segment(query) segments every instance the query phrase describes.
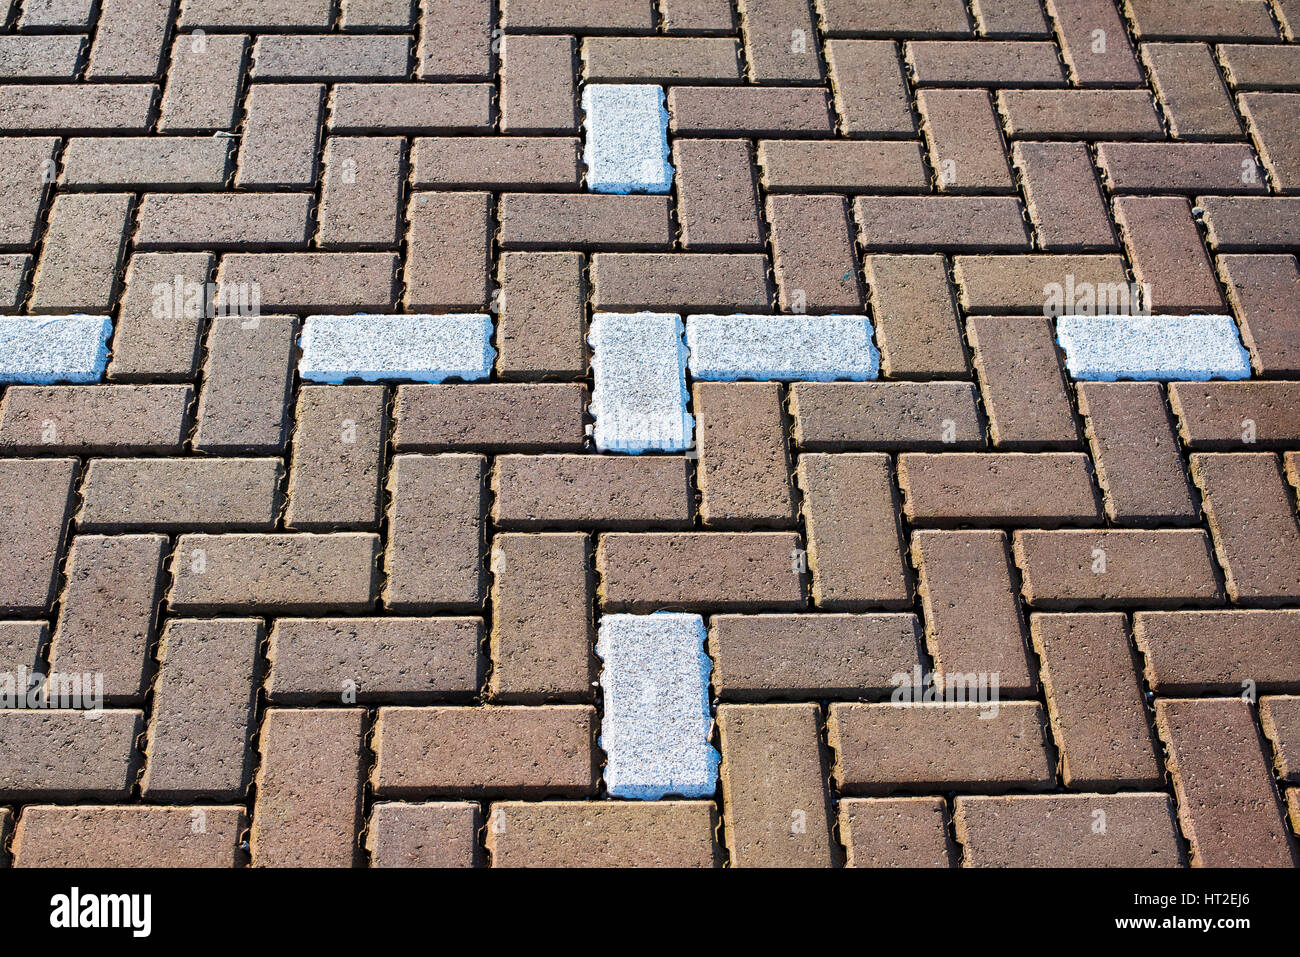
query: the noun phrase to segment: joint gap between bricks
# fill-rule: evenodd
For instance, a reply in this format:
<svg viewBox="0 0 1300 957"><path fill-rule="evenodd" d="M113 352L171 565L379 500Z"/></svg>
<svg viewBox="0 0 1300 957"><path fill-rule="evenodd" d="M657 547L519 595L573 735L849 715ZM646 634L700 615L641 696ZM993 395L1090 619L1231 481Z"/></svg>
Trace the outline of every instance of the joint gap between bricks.
<svg viewBox="0 0 1300 957"><path fill-rule="evenodd" d="M374 745L378 719L378 704L364 707L362 718L361 752L359 761L360 787L357 829L355 835L354 866L369 869L374 866L373 857L368 845L368 834L377 797L374 784L374 773L378 760L378 755Z"/></svg>
<svg viewBox="0 0 1300 957"><path fill-rule="evenodd" d="M239 853L239 867L252 867L251 834L255 818L258 795L258 780L263 765L262 743L261 739L270 704L267 686L271 670L269 655L270 637L274 622L262 617L261 622L264 632L258 646L255 662L262 679L255 684L252 723L247 745L248 765L248 778L246 782L243 805L245 810L245 827L236 846Z"/></svg>
<svg viewBox="0 0 1300 957"><path fill-rule="evenodd" d="M37 672L48 678L54 643L68 581L68 567L72 545L75 537L77 520L84 500L82 486L89 465L87 455L77 455L68 511L62 525L57 554L56 574L51 588L49 604L44 618L48 618L48 633L38 646L33 668Z"/></svg>
<svg viewBox="0 0 1300 957"><path fill-rule="evenodd" d="M395 422L397 387L384 385L384 407L382 427L384 432L380 458L380 473L377 478L378 486L376 493L378 509L378 524L379 546L375 561L374 572L376 595L367 614L382 615L388 611L384 603L388 585L387 546L391 537L391 521L390 516L395 496L390 483L396 467L395 460L397 456Z"/></svg>

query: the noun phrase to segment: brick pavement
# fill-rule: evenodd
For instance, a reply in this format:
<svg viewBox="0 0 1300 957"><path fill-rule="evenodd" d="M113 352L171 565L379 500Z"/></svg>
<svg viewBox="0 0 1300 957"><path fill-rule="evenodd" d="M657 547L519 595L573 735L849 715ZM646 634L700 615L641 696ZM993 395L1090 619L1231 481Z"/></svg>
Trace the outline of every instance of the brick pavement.
<svg viewBox="0 0 1300 957"><path fill-rule="evenodd" d="M1300 8L1290 0L690 0L14 0L0 5L0 314L112 319L107 355L79 354L86 373L0 379L0 867L92 865L1294 866L1300 809ZM595 312L866 316L871 369L830 383L776 373L720 382L692 367L661 390L691 439L634 457L592 421L599 386L587 334ZM602 617L698 614L707 658L674 677L667 652L634 678L664 683L663 710L706 677L704 711L678 714L709 777L650 801L611 797L605 765L652 710L619 684L617 735L605 728L606 694L636 655L596 656ZM1082 312L1134 282L1157 314L1230 314L1250 362L1242 381L1079 381L1066 365L1052 314ZM483 313L493 336L474 384L413 375L299 374L306 317L348 314ZM589 83L662 87L671 190L636 196L591 191L582 95ZM17 695L32 672L86 679L97 721ZM673 763L648 730L639 752ZM22 353L59 360L66 341Z"/></svg>

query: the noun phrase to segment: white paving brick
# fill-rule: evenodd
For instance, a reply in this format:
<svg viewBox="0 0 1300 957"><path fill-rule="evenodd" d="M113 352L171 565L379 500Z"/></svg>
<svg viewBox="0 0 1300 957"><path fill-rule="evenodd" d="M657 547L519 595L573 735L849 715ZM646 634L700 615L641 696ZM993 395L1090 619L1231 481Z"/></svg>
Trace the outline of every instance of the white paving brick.
<svg viewBox="0 0 1300 957"><path fill-rule="evenodd" d="M453 378L469 381L489 378L496 353L491 344L492 320L487 314L405 315L360 314L352 315L314 315L307 318L301 338L302 356L298 370L304 380L336 384L352 378L366 381L397 380L437 383Z"/></svg>
<svg viewBox="0 0 1300 957"><path fill-rule="evenodd" d="M690 373L696 379L731 381L743 379L795 381L872 380L879 376L879 354L873 342L873 326L866 316L748 315L698 315L687 318L687 339Z"/></svg>
<svg viewBox="0 0 1300 957"><path fill-rule="evenodd" d="M594 387L589 411L595 420L593 434L597 449L635 454L647 451L684 451L692 445L693 417L687 413L687 391L685 377L686 350L682 340L682 320L674 314L644 312L631 314L599 313L593 317L588 340L593 350L592 360Z"/></svg>
<svg viewBox="0 0 1300 957"><path fill-rule="evenodd" d="M0 316L0 385L15 384L88 383L102 380L108 358L108 340L112 331L112 317L79 314L60 316Z"/></svg>
<svg viewBox="0 0 1300 957"><path fill-rule="evenodd" d="M1093 316L1076 315L1057 318L1057 339L1065 355L1067 369L1074 379L1107 381L1122 380L1204 381L1211 379L1246 379L1252 374L1248 354L1240 340L1238 329L1232 317L1217 315L1172 316L1168 315L1132 316L1113 315Z"/></svg>
<svg viewBox="0 0 1300 957"><path fill-rule="evenodd" d="M661 86L637 84L588 84L582 94L585 134L584 159L587 169L587 183L590 191L601 193L667 193L671 189L673 170L670 163L667 135L668 113L664 105L664 92Z"/></svg>
<svg viewBox="0 0 1300 957"><path fill-rule="evenodd" d="M611 796L655 800L673 793L692 798L712 795L715 790L720 755L709 743L712 720L708 690L711 662L704 648L706 632L701 615L658 612L650 615L615 614L602 616L595 651L605 664L601 677L604 705L600 746L608 755L604 775Z"/></svg>

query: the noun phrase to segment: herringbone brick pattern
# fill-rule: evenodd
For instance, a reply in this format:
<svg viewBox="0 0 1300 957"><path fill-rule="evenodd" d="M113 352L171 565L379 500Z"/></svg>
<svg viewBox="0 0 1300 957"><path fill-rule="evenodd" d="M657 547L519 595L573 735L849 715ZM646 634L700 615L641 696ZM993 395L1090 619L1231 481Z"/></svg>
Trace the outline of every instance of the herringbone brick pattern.
<svg viewBox="0 0 1300 957"><path fill-rule="evenodd" d="M20 691L31 672L102 678L102 715L21 705L0 711L0 864L391 865L1294 865L1300 796L1300 4L1271 0L0 0L0 314L113 316L109 365L101 384L7 385L0 394L0 669ZM692 382L696 443L687 454L602 455L591 441L589 323L594 312L867 314L881 355L876 382ZM664 610L704 616L718 782L712 795L645 801L610 797L599 740L607 707L593 642L602 615ZM1065 373L1049 310L1136 282L1155 313L1233 315L1254 372L1242 382L1075 382ZM308 314L489 312L497 354L489 382L313 385L298 377L299 335ZM585 182L581 90L597 81L664 86L675 184L668 195L598 195ZM977 708L946 701L965 682L994 693ZM914 684L941 699L898 703Z"/></svg>

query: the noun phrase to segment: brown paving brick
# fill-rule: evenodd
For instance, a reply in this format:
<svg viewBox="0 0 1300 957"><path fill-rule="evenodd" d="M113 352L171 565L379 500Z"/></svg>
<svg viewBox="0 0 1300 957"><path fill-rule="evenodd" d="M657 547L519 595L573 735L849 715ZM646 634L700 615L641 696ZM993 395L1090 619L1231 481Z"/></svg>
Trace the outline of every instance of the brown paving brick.
<svg viewBox="0 0 1300 957"><path fill-rule="evenodd" d="M796 610L806 603L799 566L801 539L797 534L780 532L684 533L613 533L601 535L595 552L601 602L605 611L650 612L658 610L696 610L733 611Z"/></svg>
<svg viewBox="0 0 1300 957"><path fill-rule="evenodd" d="M46 36L7 36L0 39L0 76L7 80L61 79L66 80L76 79L79 58L86 41L85 37L72 35L64 36L50 35Z"/></svg>
<svg viewBox="0 0 1300 957"><path fill-rule="evenodd" d="M999 122L989 93L979 90L926 89L918 93L917 100L923 119L922 128L928 145L931 165L936 170L939 190L950 193L959 192L1012 191L1015 185L1008 162Z"/></svg>
<svg viewBox="0 0 1300 957"><path fill-rule="evenodd" d="M169 609L180 614L211 614L229 610L249 611L272 610L278 613L320 613L367 610L373 601L377 576L375 566L379 548L378 535L359 533L324 534L235 534L223 535L189 534L178 537L172 563L173 583L168 598Z"/></svg>
<svg viewBox="0 0 1300 957"><path fill-rule="evenodd" d="M397 450L427 452L470 450L508 452L581 450L584 440L584 413L588 399L587 386L577 383L406 385L398 386L394 415L396 423L394 441Z"/></svg>
<svg viewBox="0 0 1300 957"><path fill-rule="evenodd" d="M1281 381L1248 381L1250 382L1171 383L1169 389L1171 406L1179 418L1182 441L1190 448L1213 451L1230 450L1253 445L1263 448L1285 447L1300 442L1300 383Z"/></svg>
<svg viewBox="0 0 1300 957"><path fill-rule="evenodd" d="M413 152L414 186L471 189L577 189L581 179L578 139L571 137L497 136L472 138L445 136L416 138Z"/></svg>
<svg viewBox="0 0 1300 957"><path fill-rule="evenodd" d="M800 449L810 451L884 451L984 447L985 441L974 385L963 382L893 382L823 383L801 382L790 387L790 408L794 423L794 439Z"/></svg>
<svg viewBox="0 0 1300 957"><path fill-rule="evenodd" d="M183 385L87 386L54 386L10 386L0 401L0 452L26 454L69 452L100 454L129 454L147 451L178 451L189 428L188 408L193 396L191 387Z"/></svg>
<svg viewBox="0 0 1300 957"><path fill-rule="evenodd" d="M1149 39L1196 37L1210 39L1228 39L1243 38L1272 39L1278 35L1265 0L1187 0L1175 10L1158 0L1128 0L1129 14L1139 38Z"/></svg>
<svg viewBox="0 0 1300 957"><path fill-rule="evenodd" d="M1159 139L1164 133L1150 93L1143 90L1002 90L997 93L997 105L1013 138L1118 139Z"/></svg>
<svg viewBox="0 0 1300 957"><path fill-rule="evenodd" d="M1278 456L1267 453L1192 454L1191 475L1203 494L1203 505L1220 564L1224 567L1228 597L1242 605L1270 605L1300 598L1300 527L1297 523L1295 500L1287 486Z"/></svg>
<svg viewBox="0 0 1300 957"><path fill-rule="evenodd" d="M1172 142L1168 143L1102 143L1097 146L1098 165L1107 184L1116 192L1176 192L1188 194L1206 192L1265 192L1268 188L1251 146L1243 143L1210 143Z"/></svg>
<svg viewBox="0 0 1300 957"><path fill-rule="evenodd" d="M740 4L741 22L749 77L756 82L787 81L820 81L823 75L817 52L816 29L809 0L743 0Z"/></svg>
<svg viewBox="0 0 1300 957"><path fill-rule="evenodd" d="M1029 248L1029 238L1018 199L1014 197L982 197L946 196L901 197L874 196L857 198L854 205L860 240L866 251L985 251Z"/></svg>
<svg viewBox="0 0 1300 957"><path fill-rule="evenodd" d="M825 54L834 92L834 103L843 132L848 135L863 136L913 133L916 128L897 43L887 40L856 40L839 39L825 41Z"/></svg>
<svg viewBox="0 0 1300 957"><path fill-rule="evenodd" d="M925 191L929 184L920 146L916 141L846 140L787 140L761 139L758 145L758 162L762 166L764 186L771 192L866 192L882 194Z"/></svg>
<svg viewBox="0 0 1300 957"><path fill-rule="evenodd" d="M1031 618L1031 636L1041 663L1042 679L1055 740L1060 749L1060 773L1066 788L1158 787L1162 782L1162 771L1155 755L1151 730L1147 720L1135 656L1129 644L1126 621L1122 613L1103 614L1034 614Z"/></svg>
<svg viewBox="0 0 1300 957"><path fill-rule="evenodd" d="M882 366L887 377L970 378L960 325L944 258L936 255L886 256L866 256L864 262L876 332L882 356Z"/></svg>
<svg viewBox="0 0 1300 957"><path fill-rule="evenodd" d="M229 144L221 139L202 136L147 137L111 137L75 138L68 141L62 159L63 169L59 183L71 187L107 188L111 187L169 189L191 186L221 187L225 182L230 163Z"/></svg>
<svg viewBox="0 0 1300 957"><path fill-rule="evenodd" d="M507 30L567 32L579 30L593 33L618 32L649 32L654 28L655 20L652 0L628 0L618 3L610 3L603 0L506 0L502 5L502 26Z"/></svg>
<svg viewBox="0 0 1300 957"><path fill-rule="evenodd" d="M1283 27L1285 35L1292 40L1300 39L1300 7L1296 7L1296 0L1277 0L1274 9Z"/></svg>
<svg viewBox="0 0 1300 957"><path fill-rule="evenodd" d="M33 280L34 289L28 306L33 313L88 313L100 315L109 311L119 284L118 271L134 198L128 194L73 195L61 193L51 204L48 226Z"/></svg>
<svg viewBox="0 0 1300 957"><path fill-rule="evenodd" d="M258 649L264 635L263 623L255 619L170 620L164 629L158 653L160 668L153 689L153 704L145 749L146 764L141 783L144 799L179 802L201 798L236 800L243 798L252 766L250 743L256 701L255 678L258 666Z"/></svg>
<svg viewBox="0 0 1300 957"><path fill-rule="evenodd" d="M1088 457L1078 453L943 453L939 454L905 453L898 458L899 483L905 497L905 514L916 525L1030 525L1091 523L1100 517L1092 485Z"/></svg>
<svg viewBox="0 0 1300 957"><path fill-rule="evenodd" d="M935 797L907 798L847 798L839 802L839 830L846 852L848 867L952 867L955 855L947 831L947 812L944 799Z"/></svg>
<svg viewBox="0 0 1300 957"><path fill-rule="evenodd" d="M425 867L444 868L477 866L481 861L476 839L480 816L479 806L469 802L442 802L415 804L381 802L374 805L366 833L366 844L372 867Z"/></svg>
<svg viewBox="0 0 1300 957"><path fill-rule="evenodd" d="M185 458L93 459L89 465L82 488L82 506L78 518L78 530L116 532L131 529L162 531L178 531L200 529L268 529L273 526L279 511L283 465L279 459L195 457Z"/></svg>
<svg viewBox="0 0 1300 957"><path fill-rule="evenodd" d="M540 707L496 706L484 707L379 708L372 745L378 759L370 775L376 794L385 798L453 794L534 797L553 795L578 796L594 793L597 773L593 742L596 713L591 706L553 705Z"/></svg>
<svg viewBox="0 0 1300 957"><path fill-rule="evenodd" d="M1300 666L1294 653L1300 638L1300 610L1236 610L1211 611L1139 612L1134 616L1134 638L1146 658L1145 675L1150 686L1159 695L1218 693L1232 695L1254 690L1300 692Z"/></svg>
<svg viewBox="0 0 1300 957"><path fill-rule="evenodd" d="M1221 274L1226 282L1229 300L1239 321L1243 342L1250 351L1254 368L1264 375L1300 374L1300 269L1294 256L1280 255L1230 255L1218 257Z"/></svg>
<svg viewBox="0 0 1300 957"><path fill-rule="evenodd" d="M15 867L74 868L202 867L209 868L240 866L239 840L247 825L245 808L236 806L152 807L145 806L93 807L34 805L24 808L14 838Z"/></svg>
<svg viewBox="0 0 1300 957"><path fill-rule="evenodd" d="M812 578L812 596L818 608L834 611L859 611L871 608L899 608L911 606L911 576L903 557L898 518L898 499L887 455L876 453L835 454L806 454L799 456L797 481L802 493L801 510L808 536L807 562Z"/></svg>
<svg viewBox="0 0 1300 957"><path fill-rule="evenodd" d="M484 588L484 457L476 455L459 454L430 456L400 455L393 458L388 474L388 534L384 565L387 576L382 600L388 610L407 614L420 611L474 611L481 605Z"/></svg>
<svg viewBox="0 0 1300 957"><path fill-rule="evenodd" d="M1260 719L1265 734L1273 744L1274 764L1280 780L1293 783L1300 782L1300 696L1271 696L1260 699Z"/></svg>
<svg viewBox="0 0 1300 957"><path fill-rule="evenodd" d="M409 226L403 276L406 289L404 304L407 312L477 312L484 308L490 297L489 286L492 196L486 193L440 193L418 192L413 194L408 205Z"/></svg>
<svg viewBox="0 0 1300 957"><path fill-rule="evenodd" d="M0 245L7 249L33 247L39 235L39 218L46 201L50 183L51 162L59 143L58 139L46 137L2 137L0 141L0 160L8 171L0 185Z"/></svg>
<svg viewBox="0 0 1300 957"><path fill-rule="evenodd" d="M578 125L577 99L575 93L575 39L567 36L536 36L508 35L501 39L501 130L513 134L524 134L574 131Z"/></svg>
<svg viewBox="0 0 1300 957"><path fill-rule="evenodd" d="M32 259L30 255L0 255L0 306L8 310L14 310L18 308L26 292L27 276L30 271Z"/></svg>
<svg viewBox="0 0 1300 957"><path fill-rule="evenodd" d="M490 690L494 699L512 704L547 700L590 701L595 670L591 652L592 628L590 609L594 593L588 536L581 533L555 533L533 534L499 533L493 538L491 564L493 574Z"/></svg>
<svg viewBox="0 0 1300 957"><path fill-rule="evenodd" d="M382 386L304 386L299 392L294 414L295 424L285 525L290 529L327 531L345 528L375 528L380 519L381 470L386 432L385 391Z"/></svg>
<svg viewBox="0 0 1300 957"><path fill-rule="evenodd" d="M18 24L22 29L48 27L77 27L88 28L94 20L94 6L92 0L29 0L24 5Z"/></svg>
<svg viewBox="0 0 1300 957"><path fill-rule="evenodd" d="M734 32L735 17L729 0L659 0L658 6L662 20L664 31L669 34L687 33Z"/></svg>
<svg viewBox="0 0 1300 957"><path fill-rule="evenodd" d="M1203 43L1146 43L1141 46L1142 56L1152 71L1152 79L1173 135L1180 139L1217 136L1234 137L1241 134L1241 125L1225 87L1210 45Z"/></svg>
<svg viewBox="0 0 1300 957"><path fill-rule="evenodd" d="M317 151L323 104L324 87L318 84L293 84L259 83L250 85L235 184L240 187L256 186L309 187L315 182L317 170Z"/></svg>
<svg viewBox="0 0 1300 957"><path fill-rule="evenodd" d="M963 850L963 867L1180 867L1183 861L1171 800L1163 793L1127 793L1123 794L1030 795L999 797L965 796L955 798L955 828Z"/></svg>
<svg viewBox="0 0 1300 957"><path fill-rule="evenodd" d="M589 37L583 40L581 49L585 78L588 83L610 82L621 83L681 83L740 80L736 41L730 38L714 37Z"/></svg>
<svg viewBox="0 0 1300 957"><path fill-rule="evenodd" d="M504 193L500 198L498 212L500 227L499 241L503 249L537 250L556 249L598 249L649 250L670 248L672 239L669 197L640 195Z"/></svg>
<svg viewBox="0 0 1300 957"><path fill-rule="evenodd" d="M491 78L495 48L492 40L492 3L488 0L420 0L420 40L417 52L419 78L427 80L443 80Z"/></svg>
<svg viewBox="0 0 1300 957"><path fill-rule="evenodd" d="M1039 448L1072 449L1080 445L1068 388L1057 352L1052 321L1045 318L974 317L968 320L967 328L994 446L1004 449L1026 450Z"/></svg>
<svg viewBox="0 0 1300 957"><path fill-rule="evenodd" d="M171 63L162 97L158 130L168 133L199 132L231 129L235 125L245 63L249 47L249 37L240 35L177 34L172 44Z"/></svg>
<svg viewBox="0 0 1300 957"><path fill-rule="evenodd" d="M481 619L472 618L347 618L328 619L278 618L272 628L267 653L270 669L266 682L267 697L272 703L296 705L385 702L424 703L435 701L468 699L478 689Z"/></svg>
<svg viewBox="0 0 1300 957"><path fill-rule="evenodd" d="M107 134L146 131L157 88L155 84L135 83L80 83L72 84L6 85L0 88L0 132L31 134L47 133L72 134Z"/></svg>
<svg viewBox="0 0 1300 957"><path fill-rule="evenodd" d="M1065 79L1055 45L1044 41L949 41L923 40L905 44L905 52L915 80L919 85L1014 87L1052 86L1064 85Z"/></svg>
<svg viewBox="0 0 1300 957"><path fill-rule="evenodd" d="M1300 201L1300 197L1251 197L1245 196L1221 197L1207 196L1198 198L1198 205L1203 209L1210 243L1218 252L1253 251L1278 246L1300 246Z"/></svg>
<svg viewBox="0 0 1300 957"><path fill-rule="evenodd" d="M139 253L131 256L126 269L125 283L114 331L108 377L113 380L166 379L191 378L197 365L201 340L202 320L206 317L207 281L215 263L215 256L208 253Z"/></svg>
<svg viewBox="0 0 1300 957"><path fill-rule="evenodd" d="M209 328L203 384L199 396L194 447L206 452L280 452L287 438L286 402L291 380L298 321L290 317L248 317L225 315L214 318Z"/></svg>
<svg viewBox="0 0 1300 957"><path fill-rule="evenodd" d="M687 458L681 456L506 455L497 457L491 479L495 499L492 510L493 522L501 528L537 530L545 527L568 526L608 529L689 528L694 512Z"/></svg>
<svg viewBox="0 0 1300 957"><path fill-rule="evenodd" d="M681 224L683 248L694 251L730 248L760 248L762 241L756 196L754 164L750 145L742 140L676 139L673 143L673 160L678 200L677 216Z"/></svg>
<svg viewBox="0 0 1300 957"><path fill-rule="evenodd" d="M747 312L767 312L770 302L766 257L758 254L659 253L597 253L591 257L592 301L597 308L617 311L661 308L689 312L726 311Z"/></svg>
<svg viewBox="0 0 1300 957"><path fill-rule="evenodd" d="M1047 251L1094 251L1115 249L1117 245L1107 206L1099 188L1097 177L1085 144L1023 141L1014 145L1012 155L1023 180L1029 214L1033 221L1040 247Z"/></svg>
<svg viewBox="0 0 1300 957"><path fill-rule="evenodd" d="M986 36L1050 36L1051 30L1038 0L972 0L971 8L981 35Z"/></svg>
<svg viewBox="0 0 1300 957"><path fill-rule="evenodd" d="M1158 699L1155 704L1158 729L1167 749L1167 762L1173 782L1182 832L1190 844L1191 865L1203 867L1266 866L1295 866L1295 855L1282 815L1276 787L1271 777L1250 703L1239 698L1217 699Z"/></svg>
<svg viewBox="0 0 1300 957"><path fill-rule="evenodd" d="M361 709L292 709L272 708L266 711L259 738L261 757L256 784L256 796L250 842L253 867L354 867L360 857L356 837L362 813L363 735L366 714Z"/></svg>
<svg viewBox="0 0 1300 957"><path fill-rule="evenodd" d="M353 313L359 311L388 311L393 305L397 256L385 253L304 253L250 253L228 254L222 257L217 277L218 285L232 285L237 289L254 283L260 291L263 309L281 309L303 312Z"/></svg>
<svg viewBox="0 0 1300 957"><path fill-rule="evenodd" d="M507 379L540 377L544 375L570 378L582 376L586 370L585 317L586 284L583 255L576 253L503 253L499 259L500 309L496 340L499 374Z"/></svg>
<svg viewBox="0 0 1300 957"><path fill-rule="evenodd" d="M1251 133L1264 164L1278 189L1293 192L1300 187L1300 93L1247 93L1240 96L1241 109L1249 124Z"/></svg>
<svg viewBox="0 0 1300 957"><path fill-rule="evenodd" d="M73 709L31 710L0 709L0 796L15 801L95 799L105 801L125 801L139 766L134 743L143 728L143 713L138 710L104 710L92 719Z"/></svg>
<svg viewBox="0 0 1300 957"><path fill-rule="evenodd" d="M718 823L716 808L712 802L663 800L650 802L494 802L488 819L487 844L494 867L717 867L720 855L714 839Z"/></svg>
<svg viewBox="0 0 1300 957"><path fill-rule="evenodd" d="M819 737L821 710L816 704L777 704L773 705L721 705L718 710L722 760L721 775L726 839L733 867L829 867L838 855L828 826L826 776Z"/></svg>
<svg viewBox="0 0 1300 957"><path fill-rule="evenodd" d="M103 0L97 22L87 74L87 78L153 79L159 71L173 5L169 0Z"/></svg>
<svg viewBox="0 0 1300 957"><path fill-rule="evenodd" d="M1118 255L1028 255L1024 256L954 256L954 274L961 291L961 304L969 313L1066 314L1094 310L1096 299L1089 301L1085 286L1098 298L1106 291L1127 294L1128 280L1123 261ZM1074 299L1069 298L1069 290L1075 290Z"/></svg>
<svg viewBox="0 0 1300 957"><path fill-rule="evenodd" d="M790 464L785 435L781 385L767 382L696 382L693 387L692 408L696 419L699 464L695 479L701 494L700 512L703 523L712 529L793 526L795 514L789 473Z"/></svg>
<svg viewBox="0 0 1300 957"><path fill-rule="evenodd" d="M181 14L181 24L186 27L224 27L246 29L325 29L330 25L332 3L328 0L292 0L268 6L257 0L185 0Z"/></svg>
<svg viewBox="0 0 1300 957"><path fill-rule="evenodd" d="M330 95L330 127L335 133L403 132L413 134L489 130L492 126L492 85L484 83L345 83L332 84Z"/></svg>
<svg viewBox="0 0 1300 957"><path fill-rule="evenodd" d="M1037 608L1066 610L1081 607L1149 607L1162 608L1214 604L1222 600L1206 534L1198 529L1144 531L1111 529L1088 530L1019 531L1014 534L1014 555L1023 576L1023 591L1029 604Z"/></svg>
<svg viewBox="0 0 1300 957"><path fill-rule="evenodd" d="M1217 279L1194 221L1190 201L1176 197L1127 197L1116 199L1116 218L1131 256L1137 282L1151 286L1150 309L1167 313L1218 312L1222 310L1222 296Z"/></svg>
<svg viewBox="0 0 1300 957"><path fill-rule="evenodd" d="M1028 657L1025 626L1012 576L1007 537L1002 531L945 531L921 530L911 536L911 558L918 571L927 646L933 660L936 684L944 684L944 674L998 674L1001 693L1016 695L1034 694L1038 684Z"/></svg>
<svg viewBox="0 0 1300 957"><path fill-rule="evenodd" d="M962 35L971 33L964 3L959 0L923 0L919 2L900 3L887 0L816 0L817 8L821 16L824 29L831 34L846 32L861 33L904 33L914 35Z"/></svg>
<svg viewBox="0 0 1300 957"><path fill-rule="evenodd" d="M331 136L325 141L323 190L318 219L317 243L323 248L359 248L369 246L394 246L399 240L399 205L405 171L404 142L397 138Z"/></svg>
<svg viewBox="0 0 1300 957"><path fill-rule="evenodd" d="M1296 87L1300 82L1300 49L1293 45L1225 44L1218 47L1218 54L1228 80L1236 90L1268 89L1287 89Z"/></svg>
<svg viewBox="0 0 1300 957"><path fill-rule="evenodd" d="M79 466L74 458L40 460L0 459L0 614L10 615L45 614L53 598L59 562L64 545L66 527L74 506L73 493Z"/></svg>
<svg viewBox="0 0 1300 957"><path fill-rule="evenodd" d="M790 136L831 134L834 129L827 92L821 89L792 87L698 86L673 86L668 89L667 100L671 130L675 135L696 136L724 136L740 134L747 136ZM0 101L0 121L4 115Z"/></svg>
<svg viewBox="0 0 1300 957"><path fill-rule="evenodd" d="M1070 69L1072 78L1077 85L1141 84L1145 81L1128 39L1125 23L1119 10L1110 0L1046 0L1047 9L1054 20L1061 44L1063 58Z"/></svg>
<svg viewBox="0 0 1300 957"><path fill-rule="evenodd" d="M844 794L875 794L901 790L930 790L1047 789L1054 785L1042 706L1035 702L999 702L949 706L881 704L832 704L829 709L828 738L835 755L834 778Z"/></svg>
<svg viewBox="0 0 1300 957"><path fill-rule="evenodd" d="M160 535L108 536L80 535L72 540L66 571L66 582L60 598L60 611L50 654L50 670L68 674L102 674L104 695L107 700L140 699L145 692L155 638L155 618L161 596L163 563L168 540Z"/></svg>
<svg viewBox="0 0 1300 957"><path fill-rule="evenodd" d="M34 670L39 672L40 656L48 644L49 628L45 621L0 621L0 673L16 676L19 668L26 668L29 674Z"/></svg>
<svg viewBox="0 0 1300 957"><path fill-rule="evenodd" d="M304 193L187 193L183 194L147 194L142 199L138 214L139 228L134 240L140 249L178 250L203 247L216 249L305 247L309 238L309 219L313 197Z"/></svg>
<svg viewBox="0 0 1300 957"><path fill-rule="evenodd" d="M254 42L252 77L257 80L307 81L321 79L379 80L405 78L408 72L410 38L398 35L341 35L261 35ZM422 59L422 70L428 71L428 64ZM437 18L430 23L437 24L444 18ZM425 30L424 36L437 31Z"/></svg>
<svg viewBox="0 0 1300 957"><path fill-rule="evenodd" d="M883 697L896 687L895 675L909 675L920 664L917 619L913 614L879 613L875 614L734 614L712 615L708 646L715 665L711 680L721 700L744 701L791 698L835 698Z"/></svg>
<svg viewBox="0 0 1300 957"><path fill-rule="evenodd" d="M1286 790L1286 800L1289 811L1291 824L1292 829L1298 834L1300 834L1300 788L1292 788Z"/></svg>
<svg viewBox="0 0 1300 957"><path fill-rule="evenodd" d="M1080 382L1077 389L1080 412L1084 414L1098 480L1103 492L1107 516L1119 525L1189 524L1198 518L1198 511L1192 498L1167 407L1159 383L1140 382Z"/></svg>
<svg viewBox="0 0 1300 957"><path fill-rule="evenodd" d="M846 199L838 196L770 196L765 205L770 226L774 270L778 288L778 305L783 312L861 312L863 299L859 288L857 258Z"/></svg>

